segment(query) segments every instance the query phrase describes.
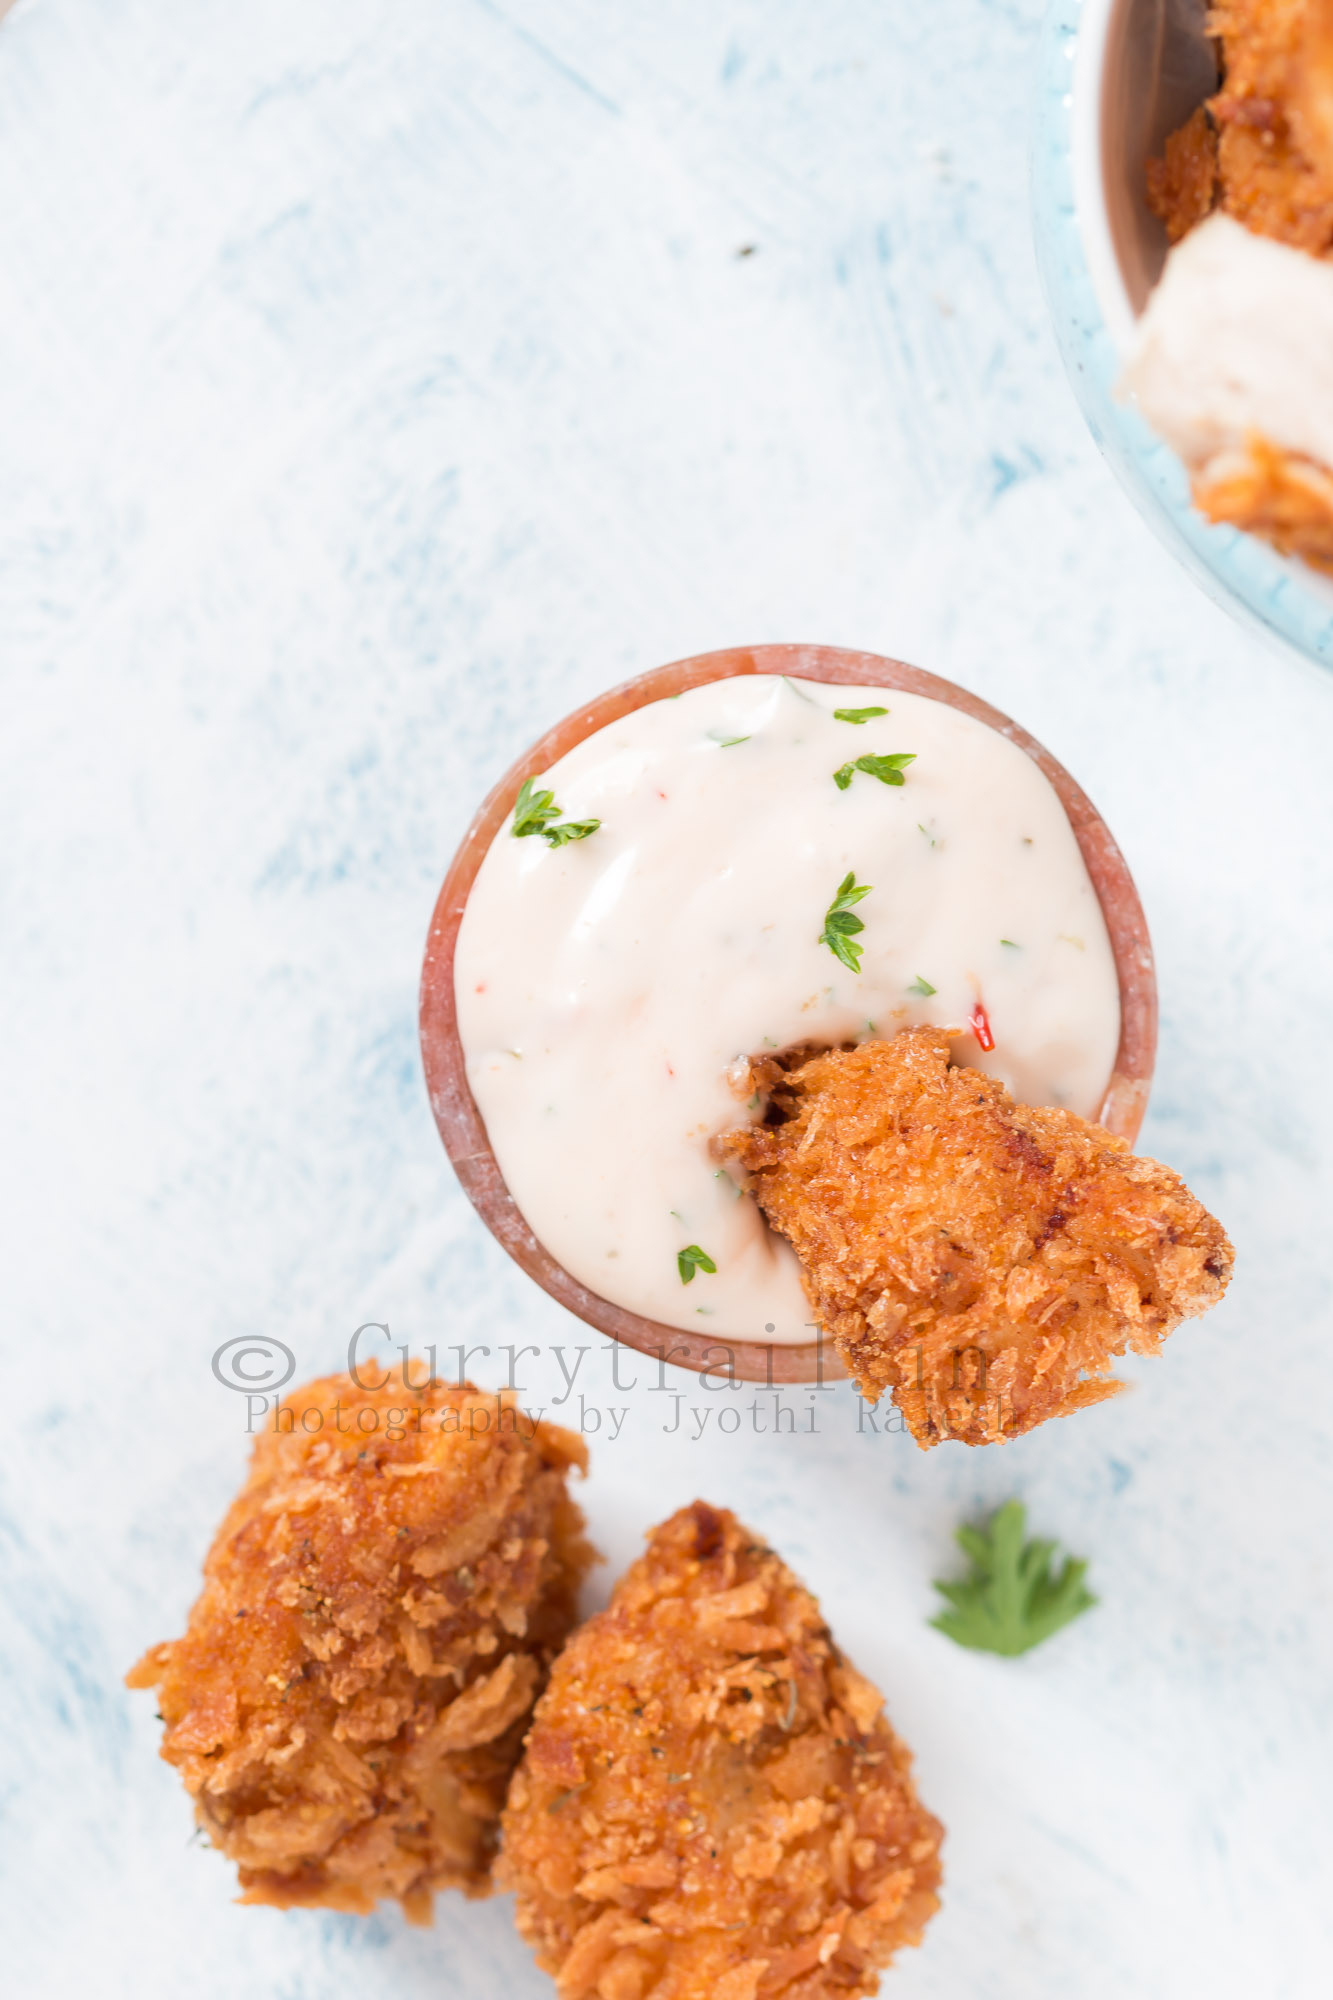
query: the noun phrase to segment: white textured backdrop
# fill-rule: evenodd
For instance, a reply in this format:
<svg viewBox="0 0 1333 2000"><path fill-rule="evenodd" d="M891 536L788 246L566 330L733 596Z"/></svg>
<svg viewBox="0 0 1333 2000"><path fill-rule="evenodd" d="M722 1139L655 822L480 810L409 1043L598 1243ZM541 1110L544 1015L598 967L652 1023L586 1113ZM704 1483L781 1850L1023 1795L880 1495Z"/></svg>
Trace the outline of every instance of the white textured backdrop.
<svg viewBox="0 0 1333 2000"><path fill-rule="evenodd" d="M0 1963L12 1992L60 1996L540 1996L505 1904L440 1900L435 1928L235 1908L229 1868L198 1846L151 1711L119 1678L146 1643L179 1630L212 1526L244 1463L243 1404L209 1374L220 1341L259 1328L292 1345L305 1373L336 1365L357 1322L383 1319L414 1345L581 1337L495 1249L454 1186L427 1113L414 1040L416 969L437 881L481 792L539 728L613 679L732 641L808 638L895 652L974 687L1043 736L1099 801L1136 870L1158 945L1165 1032L1146 1144L1182 1169L1235 1234L1241 1271L1222 1311L1178 1335L1120 1402L999 1452L859 1435L849 1392L820 1398L817 1434L796 1440L668 1436L669 1396L611 1392L603 1354L584 1360L592 1399L627 1409L617 1442L596 1441L587 1506L614 1570L650 1521L697 1493L741 1508L803 1571L918 1754L922 1793L950 1825L945 1909L885 1985L904 2000L1181 2000L1323 1995L1330 1947L1330 1126L1333 686L1230 625L1156 547L1098 461L1059 373L1030 254L1024 157L1040 0L228 0L22 0L0 29L0 910L7 1092L2 1155L7 1445L0 1468L7 1592ZM960 1514L1013 1492L1091 1562L1101 1608L1027 1662L963 1655L924 1626ZM525 1365L530 1401L551 1404L559 1371Z"/></svg>

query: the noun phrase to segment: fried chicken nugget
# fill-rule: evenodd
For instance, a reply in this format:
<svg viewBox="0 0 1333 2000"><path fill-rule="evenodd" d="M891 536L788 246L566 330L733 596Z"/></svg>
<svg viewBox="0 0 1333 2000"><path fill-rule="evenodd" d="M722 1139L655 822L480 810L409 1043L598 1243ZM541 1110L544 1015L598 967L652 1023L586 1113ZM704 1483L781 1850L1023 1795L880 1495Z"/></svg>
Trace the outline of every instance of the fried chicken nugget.
<svg viewBox="0 0 1333 2000"><path fill-rule="evenodd" d="M1209 214L1216 204L1218 177L1218 133L1206 108L1200 105L1185 124L1167 137L1161 159L1150 159L1146 168L1148 205L1165 226L1169 242L1174 245Z"/></svg>
<svg viewBox="0 0 1333 2000"><path fill-rule="evenodd" d="M1241 449L1216 454L1190 482L1194 503L1207 518L1263 537L1281 553L1294 555L1333 577L1333 473L1315 461L1287 451L1255 433Z"/></svg>
<svg viewBox="0 0 1333 2000"><path fill-rule="evenodd" d="M1219 132L1218 167L1222 207L1252 230L1321 256L1333 250L1333 173L1322 159L1307 152L1309 67L1320 8L1313 0L1218 0L1209 17L1210 30L1222 38L1225 81L1208 108Z"/></svg>
<svg viewBox="0 0 1333 2000"><path fill-rule="evenodd" d="M518 1925L566 2000L847 2000L876 1991L879 1971L901 1945L916 1944L938 1904L940 1826L915 1797L908 1753L885 1720L881 1696L839 1653L813 1599L778 1558L728 1513L696 1500L651 1533L646 1552L619 1582L607 1610L584 1625L564 1650L540 1701L505 1813L498 1880L516 1890Z"/></svg>
<svg viewBox="0 0 1333 2000"><path fill-rule="evenodd" d="M1107 1378L1111 1359L1127 1350L1153 1353L1181 1319L1202 1313L1221 1299L1234 1255L1224 1231L1168 1168L1131 1154L1123 1141L1067 1111L1016 1105L1003 1084L973 1069L951 1066L948 1035L923 1028L813 1058L785 1075L770 1058L751 1065L783 1123L747 1126L717 1143L744 1166L766 1218L795 1248L813 1308L868 1401L887 1390L923 1449L951 1437L973 1445L1012 1436L1114 1394L1122 1385Z"/></svg>
<svg viewBox="0 0 1333 2000"><path fill-rule="evenodd" d="M1290 116L1302 150L1323 176L1326 184L1333 188L1333 0L1308 0Z"/></svg>
<svg viewBox="0 0 1333 2000"><path fill-rule="evenodd" d="M367 1390L345 1374L315 1381L289 1395L255 1445L248 1477L215 1538L184 1637L154 1646L126 1678L130 1687L155 1687L166 1729L160 1754L180 1770L208 1839L238 1864L243 1902L368 1912L380 1898L398 1897L411 1918L429 1920L432 1890L450 1887L486 1894L501 1807L532 1705L575 1618L578 1587L592 1557L568 1484L568 1468L587 1464L580 1438L525 1416L510 1398L437 1383L412 1390L397 1369Z"/></svg>
<svg viewBox="0 0 1333 2000"><path fill-rule="evenodd" d="M1333 250L1333 8L1328 0L1217 0L1208 17L1209 32L1222 40L1224 79L1218 92L1166 141L1162 158L1147 163L1147 198L1174 243L1218 204L1252 231L1325 257Z"/></svg>

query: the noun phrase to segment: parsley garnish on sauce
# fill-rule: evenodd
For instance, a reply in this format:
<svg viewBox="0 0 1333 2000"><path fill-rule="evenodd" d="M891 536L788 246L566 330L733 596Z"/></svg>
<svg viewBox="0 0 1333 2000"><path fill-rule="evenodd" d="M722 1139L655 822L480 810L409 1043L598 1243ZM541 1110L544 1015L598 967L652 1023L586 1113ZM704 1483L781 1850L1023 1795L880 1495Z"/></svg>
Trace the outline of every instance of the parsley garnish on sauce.
<svg viewBox="0 0 1333 2000"><path fill-rule="evenodd" d="M843 791L851 785L854 773L859 770L878 779L887 785L901 787L905 783L903 768L915 760L915 753L894 753L885 755L868 754L845 764L833 773L834 783Z"/></svg>
<svg viewBox="0 0 1333 2000"><path fill-rule="evenodd" d="M542 829L543 836L552 847L558 847L568 843L584 839L599 829L601 823L598 818L582 821L567 821Z"/></svg>
<svg viewBox="0 0 1333 2000"><path fill-rule="evenodd" d="M522 786L515 805L511 830L514 837L527 837L539 833L553 849L583 839L597 831L601 824L599 819L548 824L560 820L561 811L550 789L535 789L532 779L526 779Z"/></svg>
<svg viewBox="0 0 1333 2000"><path fill-rule="evenodd" d="M919 975L906 990L924 996L934 996L938 989Z"/></svg>
<svg viewBox="0 0 1333 2000"><path fill-rule="evenodd" d="M841 962L854 972L859 973L863 946L852 940L865 928L863 921L853 913L852 906L871 893L872 885L857 885L852 870L844 878L825 916L824 925L818 941L828 947Z"/></svg>
<svg viewBox="0 0 1333 2000"><path fill-rule="evenodd" d="M677 1253L678 1270L682 1284L689 1284L693 1279L697 1269L709 1274L716 1274L717 1266L713 1259L697 1245L691 1245Z"/></svg>
<svg viewBox="0 0 1333 2000"><path fill-rule="evenodd" d="M559 818L561 810L555 802L553 792L548 789L536 790L530 778L523 783L515 805L511 830L515 837L525 837L541 831L547 821Z"/></svg>
<svg viewBox="0 0 1333 2000"><path fill-rule="evenodd" d="M860 709L835 709L833 713L834 719L853 724L863 724L870 720L887 715L890 711L885 707L872 706Z"/></svg>
<svg viewBox="0 0 1333 2000"><path fill-rule="evenodd" d="M1098 1602L1083 1584L1087 1563L1066 1556L1058 1569L1052 1567L1058 1544L1044 1540L1025 1541L1025 1507L1015 1498L999 1508L984 1528L961 1526L954 1537L971 1562L971 1574L957 1581L936 1581L934 1586L950 1606L929 1622L961 1646L1012 1657L1031 1650Z"/></svg>

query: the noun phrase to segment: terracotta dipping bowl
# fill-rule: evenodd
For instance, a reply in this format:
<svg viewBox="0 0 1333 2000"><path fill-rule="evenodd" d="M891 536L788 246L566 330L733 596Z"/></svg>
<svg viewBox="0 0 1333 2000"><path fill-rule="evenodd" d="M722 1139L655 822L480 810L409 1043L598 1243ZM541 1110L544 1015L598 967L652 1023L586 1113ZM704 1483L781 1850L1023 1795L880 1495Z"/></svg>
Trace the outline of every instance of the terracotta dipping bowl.
<svg viewBox="0 0 1333 2000"><path fill-rule="evenodd" d="M565 1270L536 1238L504 1182L468 1084L455 1006L454 957L461 917L480 864L511 812L524 780L541 774L587 737L644 705L704 684L740 675L775 675L909 692L962 710L1017 744L1043 770L1065 808L1105 917L1120 984L1121 1041L1099 1119L1107 1129L1133 1143L1145 1112L1156 1047L1157 1001L1152 950L1143 912L1124 858L1090 801L1061 765L1026 731L968 691L904 663L866 653L819 646L768 645L709 653L664 666L611 690L555 725L517 761L485 798L453 861L436 902L424 959L420 1001L421 1046L431 1106L446 1151L469 1198L499 1243L532 1279L587 1325L641 1352L697 1372L730 1368L737 1378L771 1384L828 1381L843 1373L827 1342L785 1344L723 1340L650 1321L593 1293Z"/></svg>

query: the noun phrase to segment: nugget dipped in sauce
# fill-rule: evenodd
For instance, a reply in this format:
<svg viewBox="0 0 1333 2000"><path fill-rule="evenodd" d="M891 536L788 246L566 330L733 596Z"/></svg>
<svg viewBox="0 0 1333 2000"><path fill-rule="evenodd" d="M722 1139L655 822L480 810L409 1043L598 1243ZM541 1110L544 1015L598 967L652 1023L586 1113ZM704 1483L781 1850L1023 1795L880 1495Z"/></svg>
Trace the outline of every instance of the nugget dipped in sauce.
<svg viewBox="0 0 1333 2000"><path fill-rule="evenodd" d="M372 1389L338 1374L291 1393L256 1442L247 1480L216 1535L184 1637L152 1647L127 1678L132 1687L155 1688L166 1729L160 1754L179 1769L209 1842L238 1864L244 1902L368 1912L380 1898L398 1897L411 1917L428 1920L433 1889L486 1893L504 1796L533 1703L575 1618L578 1587L592 1557L567 1481L571 1465L585 1466L583 1442L572 1434L526 1417L511 1398L438 1383L411 1390L396 1369Z"/></svg>
<svg viewBox="0 0 1333 2000"><path fill-rule="evenodd" d="M954 1438L974 1445L1013 1435L1117 1393L1108 1368L1117 1354L1153 1352L1182 1319L1203 1313L1222 1298L1234 1256L1224 1231L1169 1168L1131 1154L1123 1141L1067 1111L1018 1105L997 1079L951 1063L949 1036L937 1029L913 1029L886 1040L814 1056L786 1072L775 1058L753 1063L751 1081L770 1093L770 1122L724 1135L718 1147L743 1165L765 1215L796 1249L811 1304L868 1401L888 1390L920 1446Z"/></svg>
<svg viewBox="0 0 1333 2000"><path fill-rule="evenodd" d="M603 1612L581 1627L558 1660L537 1710L506 1810L499 1880L516 1891L518 1923L564 2000L820 2000L869 1994L898 1947L917 1943L938 1904L940 1824L918 1803L908 1753L888 1725L879 1693L840 1654L812 1598L780 1560L729 1513L696 1501L656 1529Z"/></svg>

